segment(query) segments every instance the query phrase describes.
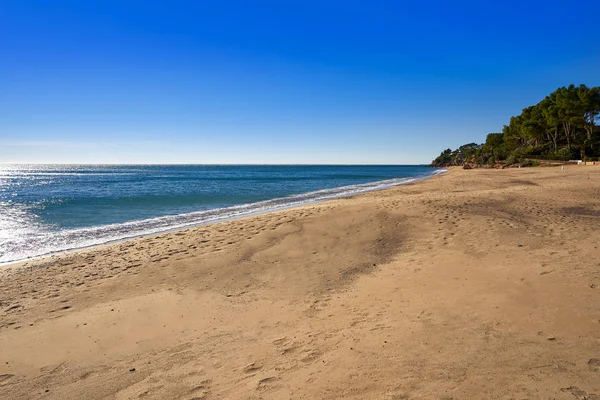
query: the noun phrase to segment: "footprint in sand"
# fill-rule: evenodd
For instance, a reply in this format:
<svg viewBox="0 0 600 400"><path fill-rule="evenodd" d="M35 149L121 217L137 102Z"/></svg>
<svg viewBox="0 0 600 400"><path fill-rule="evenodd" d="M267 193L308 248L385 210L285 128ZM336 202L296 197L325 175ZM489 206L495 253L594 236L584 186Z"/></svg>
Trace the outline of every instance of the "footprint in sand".
<svg viewBox="0 0 600 400"><path fill-rule="evenodd" d="M246 373L253 373L262 369L263 367L261 364L254 362L244 367L243 371Z"/></svg>
<svg viewBox="0 0 600 400"><path fill-rule="evenodd" d="M589 360L587 364L593 371L600 372L600 359L596 358L593 358Z"/></svg>
<svg viewBox="0 0 600 400"><path fill-rule="evenodd" d="M270 376L272 377L267 377L262 379L258 381L257 388L257 390L262 390L270 388L273 383L279 379L280 378L278 378L274 376Z"/></svg>
<svg viewBox="0 0 600 400"><path fill-rule="evenodd" d="M190 397L185 396L185 399L194 400L199 400L208 398L210 394L210 385L213 381L209 379L204 381L203 381L197 386L191 389L189 392Z"/></svg>
<svg viewBox="0 0 600 400"><path fill-rule="evenodd" d="M581 400L600 400L600 395L599 395L592 393L588 393L585 391L575 386L571 386L566 388L562 388L561 391L564 392L571 393L576 399Z"/></svg>
<svg viewBox="0 0 600 400"><path fill-rule="evenodd" d="M14 377L14 375L12 374L0 374L0 385L2 385L7 381Z"/></svg>

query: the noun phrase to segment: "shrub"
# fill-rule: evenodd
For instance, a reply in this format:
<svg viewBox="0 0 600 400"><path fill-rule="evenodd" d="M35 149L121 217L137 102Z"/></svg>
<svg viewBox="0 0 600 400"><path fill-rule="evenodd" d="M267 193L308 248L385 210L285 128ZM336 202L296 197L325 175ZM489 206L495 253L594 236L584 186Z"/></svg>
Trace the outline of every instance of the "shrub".
<svg viewBox="0 0 600 400"><path fill-rule="evenodd" d="M534 160L527 160L520 163L521 168L522 167L537 167L541 164L540 163Z"/></svg>

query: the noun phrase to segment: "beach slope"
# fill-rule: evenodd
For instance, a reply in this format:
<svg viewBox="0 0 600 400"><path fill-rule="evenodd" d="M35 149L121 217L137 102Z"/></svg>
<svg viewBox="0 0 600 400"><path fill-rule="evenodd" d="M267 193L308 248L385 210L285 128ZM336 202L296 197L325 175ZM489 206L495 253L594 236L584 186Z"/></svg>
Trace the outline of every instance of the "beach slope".
<svg viewBox="0 0 600 400"><path fill-rule="evenodd" d="M600 166L499 170L452 170L447 174L418 183L302 207L118 243L5 267L0 272L0 399L447 399L600 399Z"/></svg>

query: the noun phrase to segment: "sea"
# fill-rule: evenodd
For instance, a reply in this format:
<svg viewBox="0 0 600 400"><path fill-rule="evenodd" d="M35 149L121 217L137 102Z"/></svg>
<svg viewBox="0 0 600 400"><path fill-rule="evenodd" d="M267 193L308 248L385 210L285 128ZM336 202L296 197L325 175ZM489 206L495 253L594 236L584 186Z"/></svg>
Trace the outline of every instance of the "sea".
<svg viewBox="0 0 600 400"><path fill-rule="evenodd" d="M445 171L417 165L347 165L87 165L6 165L0 165L0 263L4 264L63 251L82 248L145 235L216 222L390 187L428 178Z"/></svg>

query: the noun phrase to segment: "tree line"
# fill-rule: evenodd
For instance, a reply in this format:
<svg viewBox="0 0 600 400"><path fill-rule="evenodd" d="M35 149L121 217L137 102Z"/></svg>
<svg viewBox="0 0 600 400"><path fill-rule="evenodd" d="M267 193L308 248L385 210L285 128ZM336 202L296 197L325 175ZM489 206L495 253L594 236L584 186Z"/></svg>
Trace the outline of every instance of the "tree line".
<svg viewBox="0 0 600 400"><path fill-rule="evenodd" d="M489 133L484 144L470 143L462 146L455 150L446 149L431 164L436 167L468 164L485 166L522 164L526 165L537 159L556 160L580 159L597 161L600 156L600 130L597 124L600 114L600 87L588 87L584 84L577 86L572 84L567 87L561 87L551 93L538 103L523 109L520 115L511 117L508 125L504 125L501 133Z"/></svg>

